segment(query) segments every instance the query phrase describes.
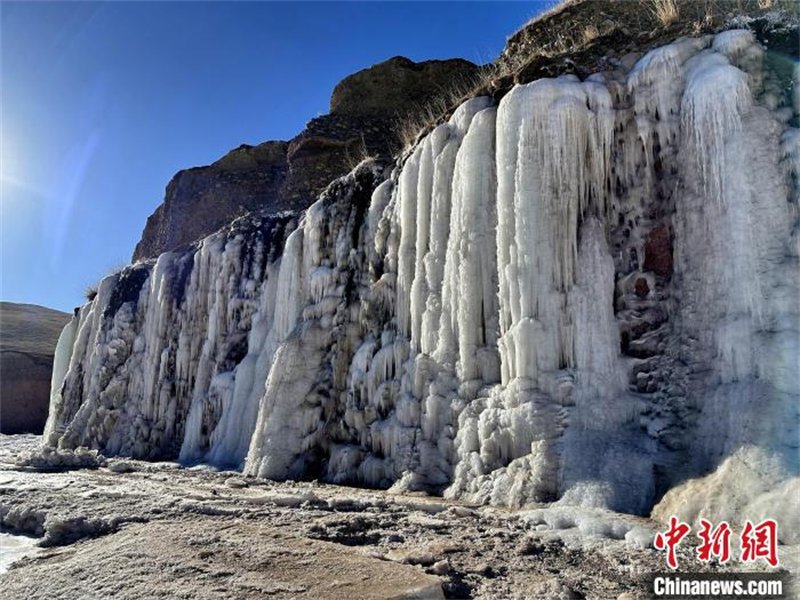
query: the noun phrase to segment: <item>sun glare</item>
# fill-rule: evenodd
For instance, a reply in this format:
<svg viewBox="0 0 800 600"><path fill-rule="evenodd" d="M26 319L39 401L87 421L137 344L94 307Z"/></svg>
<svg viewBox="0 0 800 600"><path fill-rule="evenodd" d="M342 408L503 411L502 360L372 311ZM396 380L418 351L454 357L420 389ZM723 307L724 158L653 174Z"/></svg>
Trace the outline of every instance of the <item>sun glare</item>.
<svg viewBox="0 0 800 600"><path fill-rule="evenodd" d="M21 190L37 196L42 196L42 191L33 184L23 175L23 166L19 159L20 155L18 147L9 142L9 137L4 127L0 144L0 197L6 207L11 199L9 193L13 190L19 191Z"/></svg>

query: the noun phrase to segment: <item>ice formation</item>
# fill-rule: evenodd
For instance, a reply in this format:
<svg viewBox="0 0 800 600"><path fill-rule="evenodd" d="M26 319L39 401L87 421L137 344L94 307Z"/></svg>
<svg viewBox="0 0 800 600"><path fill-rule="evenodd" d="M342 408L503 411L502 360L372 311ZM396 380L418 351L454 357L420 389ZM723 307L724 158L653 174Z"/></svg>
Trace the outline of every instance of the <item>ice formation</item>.
<svg viewBox="0 0 800 600"><path fill-rule="evenodd" d="M797 488L800 349L798 183L800 176L799 96L781 88L750 31L736 30L653 49L634 64L588 77L563 76L516 86L497 103L489 98L470 99L393 165L367 163L333 184L303 216L246 217L197 245L137 264L102 281L95 299L80 309L58 343L46 440L64 449L84 445L112 454L150 458L166 456L243 469L246 474L277 479L315 477L338 483L426 490L479 502L515 506L545 500L644 514L672 487L664 502L672 502L688 484L692 516L715 504L713 487L730 480L731 458L744 452L754 468L780 474L735 504L789 510L772 484ZM719 468L722 473L675 486Z"/></svg>

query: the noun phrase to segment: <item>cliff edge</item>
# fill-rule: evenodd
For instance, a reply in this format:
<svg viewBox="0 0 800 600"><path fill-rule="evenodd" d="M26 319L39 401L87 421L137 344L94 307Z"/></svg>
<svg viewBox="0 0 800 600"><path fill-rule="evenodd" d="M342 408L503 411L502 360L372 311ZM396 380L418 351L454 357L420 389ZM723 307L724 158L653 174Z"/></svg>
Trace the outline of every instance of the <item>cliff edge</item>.
<svg viewBox="0 0 800 600"><path fill-rule="evenodd" d="M290 141L269 141L256 146L242 145L211 165L183 170L176 174L167 187L164 201L148 219L141 238L133 254L133 261L156 257L163 252L175 249L210 234L250 211L264 209L268 212L306 209L331 181L347 173L364 158L389 154L399 149L398 124L410 111L418 110L436 94L477 77L478 67L469 61L459 59L416 62L397 56L346 77L335 88L331 97L329 114L312 119L301 133Z"/></svg>

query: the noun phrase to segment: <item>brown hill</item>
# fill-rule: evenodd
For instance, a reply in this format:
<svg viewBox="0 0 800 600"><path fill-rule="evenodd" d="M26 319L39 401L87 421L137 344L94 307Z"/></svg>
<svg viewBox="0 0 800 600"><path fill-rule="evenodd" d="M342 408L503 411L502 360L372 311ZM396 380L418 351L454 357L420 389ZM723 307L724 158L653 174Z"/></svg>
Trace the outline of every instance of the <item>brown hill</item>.
<svg viewBox="0 0 800 600"><path fill-rule="evenodd" d="M41 433L47 418L53 359L57 341L61 331L70 318L69 314L36 305L0 302L0 433L6 434L21 433Z"/></svg>

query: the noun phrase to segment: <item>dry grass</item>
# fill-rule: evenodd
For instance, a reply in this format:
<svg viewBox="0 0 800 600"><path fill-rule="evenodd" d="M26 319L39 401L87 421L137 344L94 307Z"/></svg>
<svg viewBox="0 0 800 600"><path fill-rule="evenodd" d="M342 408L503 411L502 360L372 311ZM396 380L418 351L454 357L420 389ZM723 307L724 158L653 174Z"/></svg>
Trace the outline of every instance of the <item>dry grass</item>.
<svg viewBox="0 0 800 600"><path fill-rule="evenodd" d="M589 43L598 37L599 37L600 33L598 29L595 25L590 25L584 28L582 37L585 44Z"/></svg>
<svg viewBox="0 0 800 600"><path fill-rule="evenodd" d="M669 26L678 20L679 14L678 6L675 0L650 0L650 10L654 17L664 26Z"/></svg>
<svg viewBox="0 0 800 600"><path fill-rule="evenodd" d="M400 151L415 144L420 136L431 129L448 115L463 102L477 95L483 90L487 89L497 74L497 67L491 63L480 67L476 75L469 77L464 77L454 80L447 86L441 88L423 104L408 111L407 114L397 120L395 126L395 134L401 145Z"/></svg>
<svg viewBox="0 0 800 600"><path fill-rule="evenodd" d="M530 19L521 27L514 32L515 33L508 37L510 38L524 30L532 24L538 21L543 21L553 17L568 7L577 3L584 1L585 0L562 0L556 2L547 10L537 14Z"/></svg>
<svg viewBox="0 0 800 600"><path fill-rule="evenodd" d="M358 142L348 145L345 150L345 162L348 168L348 171L353 171L359 165L366 160L373 159L377 157L369 153L363 134Z"/></svg>
<svg viewBox="0 0 800 600"><path fill-rule="evenodd" d="M130 265L126 262L121 260L112 264L106 269L106 274L100 277L97 283L87 285L83 290L83 294L87 301L91 302L96 298L100 282L106 277L118 274L120 273Z"/></svg>
<svg viewBox="0 0 800 600"><path fill-rule="evenodd" d="M696 36L702 34L702 32L707 30L712 27L714 20L714 13L710 2L707 2L705 8L705 14L702 20L695 21L692 25L692 34Z"/></svg>
<svg viewBox="0 0 800 600"><path fill-rule="evenodd" d="M548 58L563 54L581 42L585 45L603 34L597 26L592 24L584 28L577 27L568 32L559 32L539 45L533 52L537 56ZM536 15L507 39L510 41L538 22L543 22L557 17L568 8L592 0L562 0L553 3L549 9ZM513 72L518 64L506 64L507 72Z"/></svg>

